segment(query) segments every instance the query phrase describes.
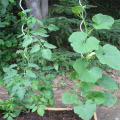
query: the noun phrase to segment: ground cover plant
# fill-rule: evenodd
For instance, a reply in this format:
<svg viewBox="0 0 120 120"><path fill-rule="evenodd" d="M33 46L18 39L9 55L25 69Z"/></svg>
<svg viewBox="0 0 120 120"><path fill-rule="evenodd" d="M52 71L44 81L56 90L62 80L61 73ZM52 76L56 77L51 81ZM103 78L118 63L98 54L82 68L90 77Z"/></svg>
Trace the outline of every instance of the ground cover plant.
<svg viewBox="0 0 120 120"><path fill-rule="evenodd" d="M100 86L109 90L114 90L118 89L118 88L115 82L112 78L105 74L102 74L102 69L98 68L100 67L95 67L89 68L90 60L91 58L96 57L99 61L100 63L105 64L114 69L120 70L120 63L119 65L120 57L120 51L115 47L106 43L104 46L99 45L100 41L96 38L92 36L91 37L91 33L94 29L97 30L105 29L109 30L113 24L115 20L111 17L106 15L101 14L97 14L92 17L93 23L94 21L93 28L89 31L88 31L83 14L85 10L83 6L75 6L74 8L73 6L73 11L77 16L83 20L83 22L85 29L85 33L82 29L80 25L80 29L82 31L73 32L71 36L69 37L69 41L74 51L82 55L81 56L81 57L74 62L73 67L75 71L71 72L70 77L76 82L76 86L71 88L71 93L69 92L65 92L62 96L62 100L64 104L71 104L75 103L73 108L75 113L79 115L79 117L80 117L85 120L89 120L93 115L96 110L96 105L104 105L110 107L114 105L117 99L112 93L105 91L91 91L95 84L96 85Z"/></svg>

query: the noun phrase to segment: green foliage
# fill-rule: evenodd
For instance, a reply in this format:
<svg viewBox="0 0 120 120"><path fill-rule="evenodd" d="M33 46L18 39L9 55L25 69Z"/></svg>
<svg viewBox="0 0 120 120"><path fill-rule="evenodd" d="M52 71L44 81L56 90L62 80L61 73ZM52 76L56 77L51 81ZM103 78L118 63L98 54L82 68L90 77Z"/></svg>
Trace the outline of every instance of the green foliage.
<svg viewBox="0 0 120 120"><path fill-rule="evenodd" d="M21 49L21 38L17 38L17 32L19 35L20 31L19 30L21 23L17 23L17 18L16 13L18 10L17 3L17 2L13 1L15 0L9 2L8 0L1 0L0 3L0 32L1 30L0 35L0 74L2 74L2 67L9 66L7 65L12 64L16 62L16 58L19 56L16 54L16 48ZM15 8L16 10L15 9L16 12L12 12L14 11Z"/></svg>
<svg viewBox="0 0 120 120"><path fill-rule="evenodd" d="M120 38L119 40L120 36L119 38L120 33L119 35L120 27L119 29L120 20L118 19L119 20L114 20L115 23L113 24L110 30L105 29L99 30L101 29L93 31L92 32L91 34L94 36L96 36L96 38L100 40L100 44L103 45L105 45L107 43L117 46L120 50L119 46L120 44ZM86 24L89 28L87 29L91 29L93 25L93 22L92 21L87 19L86 22L87 20Z"/></svg>
<svg viewBox="0 0 120 120"><path fill-rule="evenodd" d="M92 20L96 23L92 25L94 26L93 27L96 29L110 29L113 23L114 23L114 19L112 17L100 14L96 14L98 15L93 16Z"/></svg>
<svg viewBox="0 0 120 120"><path fill-rule="evenodd" d="M73 1L65 0L60 1L62 0L57 1L53 0L54 5L51 6L49 11L50 11L48 18L49 18L46 22L47 24L51 23L54 24L59 27L59 31L58 31L54 33L50 33L49 42L50 42L60 47L63 46L64 46L68 49L70 49L69 44L66 38L67 38L75 31L76 31L79 26L79 23L80 21L78 17L73 15L72 11L72 7L74 6L78 6L78 0L71 0ZM115 25L114 23L110 30L111 31L103 29L101 30L94 30L96 31L92 33L98 40L99 38L101 45L106 44L106 42L111 44L114 45L120 45L120 27L119 12L120 12L119 8L119 4L118 0L113 0L115 1L109 0L110 1L102 0L102 2L98 1L99 0L89 2L88 0L81 0L82 4L86 9L90 9L91 10L87 10L87 13L86 24L89 30L92 26L93 25L93 21L91 21L91 17L99 12L104 14L108 18L111 16L119 20L115 20ZM104 23L106 24L105 21Z"/></svg>
<svg viewBox="0 0 120 120"><path fill-rule="evenodd" d="M99 60L102 64L106 64L112 68L120 70L118 69L120 69L120 65L118 64L120 60L120 54L119 50L115 47L108 44L104 45L105 46L98 48L100 49L96 51L96 55Z"/></svg>
<svg viewBox="0 0 120 120"><path fill-rule="evenodd" d="M89 120L92 116L96 110L96 106L94 102L93 104L93 101L89 100L85 102L87 103L84 104L80 101L76 101L74 107L74 112L79 115L79 117L83 118L85 120ZM89 114L88 115L88 113L89 113Z"/></svg>
<svg viewBox="0 0 120 120"><path fill-rule="evenodd" d="M111 107L116 103L117 99L115 96L114 94L113 96L113 94L109 92L105 92L106 96L106 99L104 103L102 104L108 107Z"/></svg>
<svg viewBox="0 0 120 120"><path fill-rule="evenodd" d="M78 6L79 5L78 0L71 0L73 1L67 0L63 0L55 1L53 0L54 4L54 5L51 6L49 10L50 12L48 17L49 18L44 21L46 25L47 24L52 24L56 25L59 29L58 31L50 33L50 35L48 41L51 43L60 47L62 46L68 49L70 49L69 46L68 40L65 38L68 38L76 29L77 28L79 27L79 19L75 16L74 15L72 11L72 7L74 6ZM88 9L89 9L95 6L89 5L89 2L86 0L82 0L82 4L87 6L85 7Z"/></svg>
<svg viewBox="0 0 120 120"><path fill-rule="evenodd" d="M105 103L106 95L105 97L105 92L101 91L93 91L87 95L88 99L90 99L94 101L95 103L95 104L99 105L103 103L104 101Z"/></svg>
<svg viewBox="0 0 120 120"><path fill-rule="evenodd" d="M115 82L113 81L115 80L110 77L104 74L103 73L102 78L101 77L98 81L98 83L101 87L106 88L109 90L114 90L118 89L118 88Z"/></svg>
<svg viewBox="0 0 120 120"><path fill-rule="evenodd" d="M80 6L76 6L72 8L72 10L75 14L79 15L82 11L83 13L83 8Z"/></svg>
<svg viewBox="0 0 120 120"><path fill-rule="evenodd" d="M94 86L94 84L90 82L86 82L82 81L81 84L81 89L85 91L85 92L89 92Z"/></svg>
<svg viewBox="0 0 120 120"><path fill-rule="evenodd" d="M87 40L87 34L83 32L74 32L69 38L69 42L71 42L71 46L73 47L74 51L78 52L79 53L85 53L90 52L94 50L97 50L99 47L99 40L98 40L94 37L89 37Z"/></svg>
<svg viewBox="0 0 120 120"><path fill-rule="evenodd" d="M63 103L67 103L70 104L75 103L74 106L74 112L78 114L82 119L87 120L91 118L93 114L96 110L96 105L104 105L110 107L114 105L116 101L117 98L112 94L108 92L102 91L91 91L95 84L96 85L103 87L109 90L119 89L118 88L114 80L110 77L106 75L102 74L102 70L98 67L94 67L90 68L90 59L94 58L98 59L101 64L105 64L115 69L120 70L120 66L118 64L120 60L119 58L120 54L120 51L115 47L111 45L107 44L103 46L103 47L99 45L99 40L98 40L90 35L93 30L96 29L110 29L110 28L114 22L114 20L112 17L100 14L96 14L92 19L95 23L93 23L93 28L91 28L88 32L88 28L86 27L86 23L83 19L83 21L85 28L86 33L81 31L81 32L73 32L69 38L69 42L71 42L71 46L72 46L74 51L78 53L81 53L81 58L76 59L76 60L73 65L74 71L70 75L70 77L76 81L76 85L74 89L71 88L71 89L73 96L71 96L69 92L67 92L62 95L62 99ZM76 13L76 9L74 9L76 14L80 13L79 14L78 16L82 19L84 15L79 12L79 8L77 12Z"/></svg>
<svg viewBox="0 0 120 120"><path fill-rule="evenodd" d="M52 63L54 66L54 68L60 75L62 71L63 74L65 71L69 71L72 67L73 64L76 58L79 58L80 54L79 56L79 53L71 52L65 49L54 49L53 52L52 60L51 58L49 65L50 64Z"/></svg>
<svg viewBox="0 0 120 120"><path fill-rule="evenodd" d="M75 102L77 98L77 96L71 96L69 92L67 92L62 95L62 100L64 104L71 104Z"/></svg>
<svg viewBox="0 0 120 120"><path fill-rule="evenodd" d="M74 63L73 68L78 72L80 80L82 81L95 83L98 79L102 77L102 70L100 68L94 67L90 69L91 70L86 69L89 63L85 60L87 59L77 59Z"/></svg>
<svg viewBox="0 0 120 120"><path fill-rule="evenodd" d="M51 66L46 66L46 61L52 59L52 50L50 49L54 49L57 48L53 45L48 43L47 41L43 40L43 38L48 37L46 28L47 29L51 30L49 31L54 31L58 29L55 25L50 24L49 26L44 26L44 24L39 20L31 16L29 17L28 18L26 13L30 11L29 9L24 12L21 12L17 13L21 16L21 20L15 22L20 22L20 28L22 24L26 26L24 30L22 31L22 35L17 29L17 33L13 31L13 33L9 34L10 31L6 32L6 28L0 28L5 30L1 33L0 43L0 47L2 48L0 52L1 56L1 66L3 69L4 74L3 76L3 80L1 77L0 86L6 85L6 92L7 90L9 96L9 100L4 101L0 100L0 109L4 110L5 112L4 118L8 118L6 119L10 120L14 119L12 118L18 116L21 111L29 111L31 108L33 112L37 111L39 115L43 116L44 112L44 109L48 106L46 105L53 106L54 106L54 101L53 96L54 96L51 83L52 85L51 79L52 79L56 76L53 74L48 73L45 71L49 71ZM12 62L14 63L15 62L17 64L12 64L12 63L6 64L6 61L9 61L14 58L16 58L16 60ZM34 27L36 22L40 25L39 29L37 30L32 28ZM39 95L34 92L34 90L38 90L39 91ZM5 5L5 6L7 10L8 5ZM9 1L12 3L15 1ZM17 108L19 108L19 112L18 110ZM52 69L54 69L53 66Z"/></svg>

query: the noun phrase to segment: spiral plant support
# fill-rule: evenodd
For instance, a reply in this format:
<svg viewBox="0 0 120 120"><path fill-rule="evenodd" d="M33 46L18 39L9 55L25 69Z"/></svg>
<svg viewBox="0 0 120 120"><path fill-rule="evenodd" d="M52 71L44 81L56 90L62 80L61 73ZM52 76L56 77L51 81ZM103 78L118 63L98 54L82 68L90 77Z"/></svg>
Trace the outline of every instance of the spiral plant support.
<svg viewBox="0 0 120 120"><path fill-rule="evenodd" d="M23 8L21 4L22 2L22 0L20 0L19 5L22 10L22 11L26 16L26 13L25 13ZM24 36L25 36L25 33L23 29L24 27L24 23L21 28L21 30ZM26 55L25 53L26 49L25 47L24 51L24 55L27 60L28 62L29 60Z"/></svg>
<svg viewBox="0 0 120 120"><path fill-rule="evenodd" d="M83 18L84 20L83 19L82 22L80 24L80 29L82 32L82 27L83 21L86 19L86 12L83 6L82 5L81 0L79 0L79 3L82 8L83 8L85 15Z"/></svg>

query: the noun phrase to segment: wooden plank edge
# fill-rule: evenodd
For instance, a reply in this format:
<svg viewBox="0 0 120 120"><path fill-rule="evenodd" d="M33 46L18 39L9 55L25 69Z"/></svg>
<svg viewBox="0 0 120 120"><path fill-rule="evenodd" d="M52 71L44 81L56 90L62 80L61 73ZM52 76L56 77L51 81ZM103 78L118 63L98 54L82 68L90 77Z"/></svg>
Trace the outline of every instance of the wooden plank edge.
<svg viewBox="0 0 120 120"><path fill-rule="evenodd" d="M73 110L73 108L47 108L43 110L53 110L58 111L69 110Z"/></svg>
<svg viewBox="0 0 120 120"><path fill-rule="evenodd" d="M94 120L98 120L97 117L96 112L94 112Z"/></svg>

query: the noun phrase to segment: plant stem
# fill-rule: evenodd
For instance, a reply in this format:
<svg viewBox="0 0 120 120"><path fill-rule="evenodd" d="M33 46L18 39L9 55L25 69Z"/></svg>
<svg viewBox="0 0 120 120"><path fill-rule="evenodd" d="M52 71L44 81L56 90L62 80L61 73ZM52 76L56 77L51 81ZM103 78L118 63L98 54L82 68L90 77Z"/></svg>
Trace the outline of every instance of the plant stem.
<svg viewBox="0 0 120 120"><path fill-rule="evenodd" d="M83 15L83 11L81 17L82 18L85 28L86 34L89 34L87 32L87 28Z"/></svg>
<svg viewBox="0 0 120 120"><path fill-rule="evenodd" d="M89 36L91 33L94 29L95 28L91 29L88 33Z"/></svg>

